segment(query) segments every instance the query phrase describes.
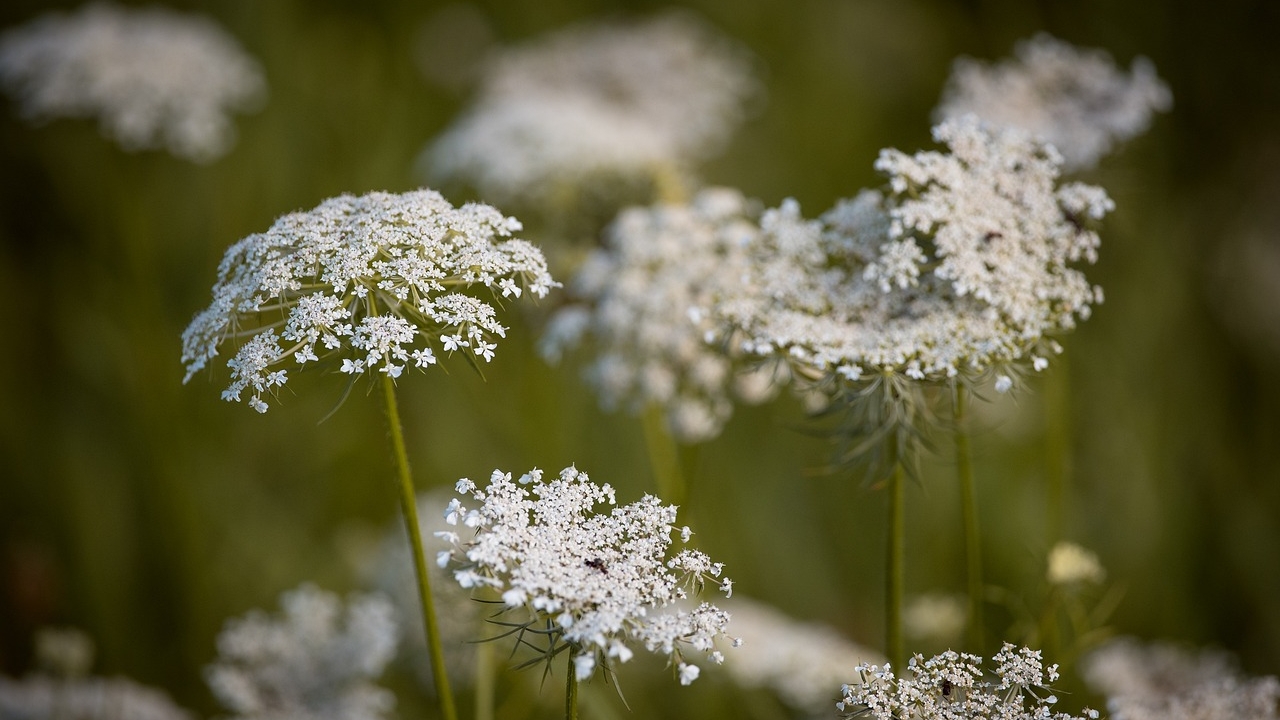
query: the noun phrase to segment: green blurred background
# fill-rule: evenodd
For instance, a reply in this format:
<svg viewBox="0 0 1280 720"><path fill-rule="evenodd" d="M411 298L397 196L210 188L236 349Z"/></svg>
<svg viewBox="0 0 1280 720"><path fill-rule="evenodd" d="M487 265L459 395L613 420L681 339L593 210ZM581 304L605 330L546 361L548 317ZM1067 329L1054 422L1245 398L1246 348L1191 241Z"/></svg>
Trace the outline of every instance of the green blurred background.
<svg viewBox="0 0 1280 720"><path fill-rule="evenodd" d="M399 520L379 398L355 392L327 422L344 384L321 372L295 373L282 399L265 417L219 399L221 373L182 383L179 333L208 299L218 261L230 243L337 193L416 188L415 155L466 106L467 89L424 75L423 63L465 62L475 43L443 48L432 24L445 4L395 1L212 0L169 4L211 15L263 64L271 95L260 112L236 117L240 141L225 158L204 167L159 153L125 154L84 120L27 126L7 98L0 103L0 669L14 676L30 668L32 630L50 624L84 627L99 644L97 671L164 687L183 705L209 715L216 709L200 678L223 620L253 607L275 608L279 593L307 580L338 590L356 587L350 548ZM1102 259L1089 275L1106 289L1107 301L1065 344L1065 358L1023 393L982 406L975 446L988 581L1034 604L1045 594L1044 557L1055 537L1046 520L1047 428L1063 425L1071 480L1062 535L1097 551L1123 599L1110 624L1119 632L1226 647L1253 673L1280 673L1280 53L1280 4L1265 2L1069 2L898 0L710 0L686 4L756 53L768 96L722 156L702 170L705 182L737 187L771 206L792 195L811 217L878 180L871 165L880 147L929 147L930 114L955 57L1005 58L1017 40L1043 30L1081 46L1107 48L1122 64L1146 54L1173 90L1175 109L1082 178L1105 187L1118 205L1103 227ZM815 475L828 446L792 428L804 419L799 404L785 398L765 407L740 409L722 436L702 448L689 506L699 546L726 564L737 590L876 646L882 637L883 497L851 478ZM638 419L600 413L574 362L550 369L531 350L551 299L538 311L507 316L512 329L483 381L461 364L399 382L412 460L421 487L452 484L458 477L576 464L629 501L654 488ZM909 498L908 592L963 592L958 505L946 437ZM526 40L582 18L650 14L666 3L559 0L474 2L495 44ZM701 682L656 698L628 692L635 714L734 715L726 686ZM0 27L14 26L61 4L11 0L0 7ZM553 256L570 251L529 218L526 235ZM995 637L1016 618L993 605L987 620ZM401 692L406 717L418 702Z"/></svg>

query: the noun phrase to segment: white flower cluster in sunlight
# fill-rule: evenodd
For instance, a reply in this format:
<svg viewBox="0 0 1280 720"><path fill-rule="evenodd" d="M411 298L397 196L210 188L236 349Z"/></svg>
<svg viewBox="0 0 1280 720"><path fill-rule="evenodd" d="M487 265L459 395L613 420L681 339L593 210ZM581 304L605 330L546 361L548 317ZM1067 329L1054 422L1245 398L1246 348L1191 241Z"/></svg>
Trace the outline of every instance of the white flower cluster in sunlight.
<svg viewBox="0 0 1280 720"><path fill-rule="evenodd" d="M648 176L655 166L683 168L719 151L744 116L744 102L758 91L746 52L687 12L668 12L643 22L582 24L498 53L487 66L474 106L427 149L426 159L432 178L468 180L485 196L500 201L539 198L569 183L600 176Z"/></svg>
<svg viewBox="0 0 1280 720"><path fill-rule="evenodd" d="M1169 643L1145 643L1133 638L1118 638L1091 653L1083 660L1083 675L1092 689L1108 698L1108 709L1113 720L1275 720L1280 717L1280 680L1273 676L1250 678L1241 674L1230 656L1221 652L1206 650L1195 651Z"/></svg>
<svg viewBox="0 0 1280 720"><path fill-rule="evenodd" d="M857 667L858 681L842 687L843 698L836 706L847 717L868 717L877 720L1082 720L1099 718L1098 712L1085 708L1079 716L1052 710L1059 700L1048 687L1058 679L1057 665L1043 666L1040 652L1006 643L993 659L996 666L993 677L984 673L982 657L949 651L926 660L917 654L908 663L909 677L898 677L889 666L862 664Z"/></svg>
<svg viewBox="0 0 1280 720"><path fill-rule="evenodd" d="M765 604L736 596L724 606L732 614L735 632L748 640L725 666L726 672L739 686L768 688L793 709L818 717L830 713L832 690L846 680L848 669L864 662L881 662L881 654L855 645L834 628L822 624L796 620Z"/></svg>
<svg viewBox="0 0 1280 720"><path fill-rule="evenodd" d="M194 715L174 704L168 695L160 690L144 686L125 678L78 677L72 678L32 675L20 681L0 676L0 718L7 720L47 720L54 718L77 720L194 720Z"/></svg>
<svg viewBox="0 0 1280 720"><path fill-rule="evenodd" d="M741 347L757 355L787 358L802 376L853 380L892 372L917 380L983 375L1026 359L1039 371L1057 346L1045 336L1073 328L1103 296L1073 264L1096 261L1099 238L1088 226L1114 207L1102 189L1077 183L1058 185L1059 155L1020 131L990 128L971 116L935 126L934 135L950 152L883 151L875 166L890 179L886 192L868 191L842 202L817 221L805 221L793 200L764 215L760 240L752 246L751 272L715 306L726 326L741 334Z"/></svg>
<svg viewBox="0 0 1280 720"><path fill-rule="evenodd" d="M722 567L700 551L685 548L669 556L677 509L652 496L618 507L612 486L594 484L586 474L571 466L547 482L537 468L513 481L510 473L494 470L487 487L480 488L467 478L457 482L456 491L482 504L470 508L456 498L445 508L447 522L474 529L474 537L463 537L455 532L436 533L452 547L438 554L439 565L454 563L456 580L465 588L489 588L511 612L527 611L526 633L545 634L548 655L568 644L579 680L591 676L597 666L625 662L633 656L632 643L669 658L682 684L690 684L701 672L685 655L696 651L715 664L724 660L715 643L725 636L728 614L705 601L691 609L682 605L710 582L729 595L733 582L721 577ZM685 543L692 534L688 527L678 529ZM609 512L596 513L599 503L609 506Z"/></svg>
<svg viewBox="0 0 1280 720"><path fill-rule="evenodd" d="M430 574L433 601L438 620L438 630L448 678L452 682L465 686L471 683L476 673L474 640L484 627L483 617L488 607L472 599L470 591L461 588L444 568L431 564L427 569ZM396 522L380 543L376 557L361 568L369 571L371 585L390 598L402 623L404 637L414 639L425 638L418 584L403 522ZM428 538L449 528L438 509L447 503L451 495L450 488L435 488L418 494L417 511L422 538ZM407 653L423 690L434 694L433 672L427 646L421 642L405 642L401 648L402 653Z"/></svg>
<svg viewBox="0 0 1280 720"><path fill-rule="evenodd" d="M990 65L968 58L957 59L936 113L940 118L951 118L973 113L996 125L1020 128L1052 144L1064 156L1064 167L1070 170L1091 167L1116 144L1146 131L1154 113L1169 110L1173 98L1167 86L1158 78L1150 61L1142 57L1135 59L1128 74L1118 68L1108 53L1097 49L1081 49L1045 34L1040 34L1015 46L1016 58Z"/></svg>
<svg viewBox="0 0 1280 720"><path fill-rule="evenodd" d="M227 152L236 135L228 113L249 108L262 99L266 86L259 66L226 31L207 18L157 7L133 9L106 3L92 3L71 14L52 13L0 35L0 84L16 99L25 117L38 122L60 117L97 117L102 132L130 151L165 148L173 155L197 162L211 161Z"/></svg>
<svg viewBox="0 0 1280 720"><path fill-rule="evenodd" d="M521 223L484 204L468 204L456 209L435 191L425 189L401 194L377 193L331 198L310 211L293 213L277 220L267 232L249 236L229 248L220 266L211 305L196 316L182 336L187 381L228 343L238 348L228 363L232 381L221 396L233 402L249 391L249 405L261 413L268 409L262 395L275 393L288 380L285 364L291 360L300 366L328 358L342 359L340 371L354 377L375 370L396 379L409 364L421 369L437 363L436 349L466 354L472 361L489 361L506 329L498 320L494 303L462 292L482 285L495 300L545 296L554 285L540 249L523 240L509 238Z"/></svg>
<svg viewBox="0 0 1280 720"><path fill-rule="evenodd" d="M1062 541L1054 545L1049 554L1046 575L1048 581L1055 585L1066 585L1078 583L1099 584L1105 580L1106 573L1096 553L1074 543Z"/></svg>
<svg viewBox="0 0 1280 720"><path fill-rule="evenodd" d="M739 282L747 258L745 250L759 232L751 205L738 191L722 188L704 189L688 204L625 209L606 232L604 247L594 251L581 266L571 290L582 304L569 306L553 317L539 348L551 362L586 335L595 353L585 372L607 410L623 406L636 413L650 405L662 407L671 435L684 442L700 442L718 435L732 412L731 391L750 403L765 400L776 385L765 367L753 372L736 372L727 349L704 342L712 327L710 303Z"/></svg>
<svg viewBox="0 0 1280 720"><path fill-rule="evenodd" d="M399 635L391 603L378 595L353 596L345 608L337 596L306 584L281 596L282 616L272 616L256 610L227 622L217 639L219 658L205 670L207 682L220 703L242 720L277 720L302 717L327 720L379 720L390 717L395 704L394 694L373 684L393 656Z"/></svg>

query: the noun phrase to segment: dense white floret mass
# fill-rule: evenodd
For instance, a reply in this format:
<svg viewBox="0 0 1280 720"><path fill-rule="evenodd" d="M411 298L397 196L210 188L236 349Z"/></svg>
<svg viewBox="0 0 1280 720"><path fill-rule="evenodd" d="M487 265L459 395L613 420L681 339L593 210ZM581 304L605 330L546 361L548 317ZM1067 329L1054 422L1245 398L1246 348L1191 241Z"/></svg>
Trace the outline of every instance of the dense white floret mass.
<svg viewBox="0 0 1280 720"><path fill-rule="evenodd" d="M327 359L341 360L340 372L355 376L375 370L396 378L410 365L420 369L437 363L437 351L466 353L475 361L490 361L507 328L498 321L495 303L524 296L544 297L557 283L550 278L542 251L524 240L511 238L521 223L484 204L468 204L456 209L437 193L426 189L400 194L378 193L331 198L312 210L283 216L267 232L247 237L230 248L221 263L211 305L197 315L183 334L183 358L188 380L229 344L237 350L227 363L232 379L222 398L238 402L247 391L250 406L262 413L268 409L264 399L287 382L287 366ZM488 300L463 292L482 285Z"/></svg>
<svg viewBox="0 0 1280 720"><path fill-rule="evenodd" d="M856 668L857 681L841 687L842 698L836 708L850 718L867 717L876 720L1097 720L1098 712L1085 708L1079 716L1053 710L1059 699L1047 687L1058 679L1057 666L1043 667L1040 651L1006 643L993 659L996 666L993 673L984 672L982 657L949 651L928 659L916 654L909 662L906 675L897 675L888 665L880 666L863 663Z"/></svg>
<svg viewBox="0 0 1280 720"><path fill-rule="evenodd" d="M103 133L129 151L164 148L176 156L203 163L227 152L236 135L228 114L254 106L264 96L266 86L259 66L226 31L207 18L160 8L127 8L107 3L92 3L73 13L52 13L0 35L0 84L16 99L24 115L35 122L61 117L96 117Z"/></svg>
<svg viewBox="0 0 1280 720"><path fill-rule="evenodd" d="M490 589L511 613L524 613L527 617L504 617L504 622L521 622L547 636L549 654L568 644L580 680L591 675L598 664L624 663L633 655L632 644L669 657L683 685L692 682L700 673L687 657L694 652L717 664L723 659L715 645L724 638L729 615L706 601L690 608L687 604L708 582L728 593L733 584L722 576L722 566L701 552L687 548L670 553L677 509L652 496L618 507L612 486L594 484L586 474L570 466L549 482L536 469L513 481L511 474L495 470L483 489L463 478L455 488L467 501L454 499L445 510L446 521L461 526L458 532L436 533L451 546L438 554L439 564L453 567L456 580L464 587ZM692 531L680 528L682 541L687 543ZM607 512L595 512L596 505L608 506ZM464 538L462 528L475 529Z"/></svg>

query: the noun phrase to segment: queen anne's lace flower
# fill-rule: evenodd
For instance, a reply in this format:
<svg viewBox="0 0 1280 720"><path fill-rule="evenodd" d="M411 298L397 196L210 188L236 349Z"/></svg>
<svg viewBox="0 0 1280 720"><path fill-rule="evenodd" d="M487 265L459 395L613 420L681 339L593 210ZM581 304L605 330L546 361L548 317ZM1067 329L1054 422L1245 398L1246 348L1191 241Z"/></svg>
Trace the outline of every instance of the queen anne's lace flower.
<svg viewBox="0 0 1280 720"><path fill-rule="evenodd" d="M227 114L256 104L266 89L259 67L224 30L208 19L160 8L130 9L104 3L93 3L72 14L50 14L0 36L0 84L16 98L24 115L37 122L59 117L97 117L102 131L128 150L166 148L174 155L196 161L208 161L224 154L234 139L234 130Z"/></svg>
<svg viewBox="0 0 1280 720"><path fill-rule="evenodd" d="M582 25L561 31L545 39L501 52L488 65L475 106L428 149L427 158L434 178L470 180L485 196L504 201L540 198L560 190L562 183L603 176L646 177L657 166L680 168L718 152L742 117L744 100L757 90L744 52L686 13L668 13L642 23Z"/></svg>
<svg viewBox="0 0 1280 720"><path fill-rule="evenodd" d="M1103 190L1082 184L1056 185L1060 158L1054 150L1017 131L992 129L971 117L944 122L933 130L936 139L949 146L949 153L884 151L875 166L890 179L885 194L869 190L829 211L818 221L805 221L793 200L764 215L761 237L752 247L751 272L715 305L725 325L743 334L742 348L759 355L785 358L805 376L849 380L887 372L918 380L951 378L961 373L977 376L1030 356L1031 364L1040 370L1054 345L1045 336L1074 327L1102 297L1073 264L1095 261L1099 239L1087 226L1113 207Z"/></svg>
<svg viewBox="0 0 1280 720"><path fill-rule="evenodd" d="M760 232L752 206L738 191L716 188L701 191L689 205L666 204L625 210L606 231L605 246L590 255L575 278L573 292L584 303L567 307L554 317L542 342L543 355L553 361L585 332L597 354L586 371L606 410L623 405L635 413L652 404L664 409L667 426L675 437L686 442L704 441L717 435L732 413L731 389L748 402L764 400L774 387L767 368L753 373L735 372L728 347L708 345L704 339L713 328L709 303L741 282L748 246Z"/></svg>
<svg viewBox="0 0 1280 720"><path fill-rule="evenodd" d="M869 717L878 720L1081 720L1098 718L1098 713L1087 708L1078 716L1052 710L1058 699L1047 686L1058 679L1057 666L1043 667L1040 652L1006 643L993 659L996 665L993 678L983 672L981 657L949 651L926 660L917 654L908 663L909 677L897 677L889 666L862 664L857 667L858 681L841 687L843 698L836 706L847 717Z"/></svg>
<svg viewBox="0 0 1280 720"><path fill-rule="evenodd" d="M288 380L284 364L291 359L300 366L325 358L341 359L340 371L354 376L375 370L397 378L409 364L421 369L438 362L434 347L489 361L505 330L491 302L461 292L479 284L499 298L542 297L554 286L541 251L526 241L508 238L521 224L486 205L472 203L456 209L435 191L422 190L401 194L376 193L331 198L312 210L283 216L265 233L248 236L228 250L220 266L212 304L196 316L182 337L187 381L228 343L239 347L229 362L231 381L222 398L238 402L247 389L251 408L266 412L264 394L273 393Z"/></svg>
<svg viewBox="0 0 1280 720"><path fill-rule="evenodd" d="M1144 643L1132 638L1118 638L1086 656L1083 663L1083 674L1090 687L1108 698L1108 708L1114 720L1275 720L1280 717L1280 680L1273 676L1250 678L1242 675L1230 657L1224 653L1210 650L1193 651L1168 643Z"/></svg>
<svg viewBox="0 0 1280 720"><path fill-rule="evenodd" d="M396 701L392 693L373 684L393 656L399 635L391 604L379 595L354 596L345 610L337 595L306 585L282 595L283 616L276 618L257 611L228 621L218 638L219 659L205 671L208 683L219 701L243 720L276 720L305 717L326 720L378 720L389 717Z"/></svg>
<svg viewBox="0 0 1280 720"><path fill-rule="evenodd" d="M1051 143L1064 156L1066 169L1089 168L1110 151L1113 143L1134 137L1146 129L1154 112L1169 110L1173 97L1146 58L1138 57L1127 74L1117 68L1106 51L1081 49L1042 33L1015 46L1015 58L991 66L966 57L957 60L936 114L941 118L953 118L973 113L994 124L1022 129Z"/></svg>
<svg viewBox="0 0 1280 720"><path fill-rule="evenodd" d="M526 631L548 633L547 655L568 644L580 679L590 676L598 664L623 663L633 656L632 642L670 658L682 684L690 684L701 672L686 657L694 651L717 663L723 659L715 643L725 636L728 614L705 601L691 609L676 606L711 583L728 592L731 584L721 577L722 566L698 551L686 549L668 557L676 510L652 496L618 508L612 487L596 484L572 466L548 483L536 469L513 481L510 474L495 470L487 487L479 488L467 478L457 482L457 492L483 503L471 509L455 498L444 511L448 523L476 529L473 539L451 532L436 533L451 544L451 549L439 553L439 564L455 563L455 577L463 587L491 588L509 610L528 612ZM600 502L613 507L607 514L594 512Z"/></svg>

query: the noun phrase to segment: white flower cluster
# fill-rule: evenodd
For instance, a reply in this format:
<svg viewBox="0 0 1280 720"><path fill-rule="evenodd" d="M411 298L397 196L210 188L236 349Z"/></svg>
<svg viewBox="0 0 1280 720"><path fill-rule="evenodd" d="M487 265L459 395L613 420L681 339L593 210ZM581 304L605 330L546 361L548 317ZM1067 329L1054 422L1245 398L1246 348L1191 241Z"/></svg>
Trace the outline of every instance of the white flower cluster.
<svg viewBox="0 0 1280 720"><path fill-rule="evenodd" d="M1129 74L1120 70L1106 51L1081 49L1042 33L1015 46L1015 58L991 66L969 58L957 59L936 114L941 120L973 113L994 124L1022 129L1052 144L1064 157L1066 169L1089 168L1110 151L1113 144L1138 135L1149 126L1153 113L1170 109L1173 100L1169 89L1157 76L1150 61L1140 56L1133 63Z"/></svg>
<svg viewBox="0 0 1280 720"><path fill-rule="evenodd" d="M508 238L521 224L484 204L468 204L456 209L437 193L426 189L400 194L377 193L331 198L312 210L283 216L265 233L251 235L229 248L221 263L211 305L195 317L182 336L187 381L229 342L239 348L228 362L232 379L222 398L237 402L248 389L250 406L261 413L267 410L264 393L273 393L287 381L287 370L281 367L290 358L300 366L332 356L342 358L341 371L354 376L377 369L395 379L411 363L420 369L436 363L435 342L446 352L462 351L474 359L490 360L506 328L498 321L494 304L461 292L477 284L489 289L491 296L516 299L526 292L541 298L554 286L541 251L526 241Z"/></svg>
<svg viewBox="0 0 1280 720"><path fill-rule="evenodd" d="M855 381L867 374L894 373L920 380L984 374L1030 356L1036 370L1047 366L1046 351L1056 348L1045 335L1073 328L1102 296L1072 264L1095 261L1100 238L1086 226L1114 207L1102 189L1077 183L1057 185L1060 158L1054 150L1018 131L990 128L971 116L945 122L933 129L936 140L947 145L950 153L883 151L875 166L890 179L886 194L870 191L839 204L817 221L805 221L793 200L764 216L761 239L752 247L751 273L715 306L727 325L743 334L742 347L752 353L789 359L801 375Z"/></svg>
<svg viewBox="0 0 1280 720"><path fill-rule="evenodd" d="M0 84L17 100L24 115L37 122L59 117L97 117L103 133L117 141L126 150L165 148L176 156L199 162L213 160L228 151L235 134L228 113L249 108L262 98L266 87L259 67L229 34L209 19L160 8L132 9L106 3L92 3L72 14L49 14L0 36Z"/></svg>
<svg viewBox="0 0 1280 720"><path fill-rule="evenodd" d="M1073 543L1063 541L1056 544L1049 553L1046 575L1048 581L1054 585L1067 585L1079 583L1099 584L1105 579L1106 573L1097 555L1088 549Z"/></svg>
<svg viewBox="0 0 1280 720"><path fill-rule="evenodd" d="M483 626L484 605L473 600L469 591L460 587L446 570L435 565L429 565L433 601L438 620L437 624L448 678L453 683L469 685L475 673L475 638ZM403 522L396 522L380 543L376 557L361 568L369 572L372 587L390 598L403 625L403 633L406 638L425 638L417 579ZM425 539L449 528L439 511L451 495L448 488L437 488L417 495L417 512L421 534ZM427 646L419 641L402 645L402 652L407 653L423 690L434 693L433 672Z"/></svg>
<svg viewBox="0 0 1280 720"><path fill-rule="evenodd" d="M7 720L48 720L52 718L75 720L192 720L195 716L175 704L164 691L144 686L125 678L80 677L73 678L32 675L20 681L0 676L0 718Z"/></svg>
<svg viewBox="0 0 1280 720"><path fill-rule="evenodd" d="M623 405L635 413L650 405L662 407L672 435L683 442L706 441L719 433L732 413L731 389L747 402L766 400L774 386L766 368L750 373L735 373L729 353L704 341L713 328L710 306L716 296L730 292L745 271L746 249L760 232L751 205L739 192L721 187L702 190L689 204L626 209L606 231L605 246L594 251L579 269L572 290L583 304L570 306L553 317L541 344L542 355L553 362L586 332L597 353L586 374L607 410Z"/></svg>
<svg viewBox="0 0 1280 720"><path fill-rule="evenodd" d="M304 717L319 720L380 720L389 717L396 701L392 693L373 684L393 656L399 637L391 603L379 595L353 596L346 610L337 596L306 584L282 596L283 615L277 618L258 611L228 621L218 638L219 659L206 669L206 678L215 696L226 708L245 720L281 720Z"/></svg>
<svg viewBox="0 0 1280 720"><path fill-rule="evenodd" d="M1091 688L1108 697L1108 709L1115 720L1275 720L1280 717L1280 680L1273 676L1250 678L1241 675L1230 657L1224 653L1211 651L1193 651L1168 643L1144 643L1132 638L1118 638L1085 657L1082 672Z"/></svg>
<svg viewBox="0 0 1280 720"><path fill-rule="evenodd" d="M948 651L927 660L917 654L907 663L911 677L897 677L888 666L858 665L859 682L842 687L843 700L837 703L837 709L845 713L844 717L870 717L879 720L1079 720L1099 718L1098 712L1087 708L1078 716L1052 710L1058 699L1046 686L1058 680L1057 665L1043 667L1040 652L1006 643L993 659L996 665L993 679L983 672L981 657Z"/></svg>
<svg viewBox="0 0 1280 720"><path fill-rule="evenodd" d="M649 651L669 656L682 684L689 684L701 673L698 666L686 661L685 652L703 653L714 664L724 660L715 643L725 635L729 614L705 602L690 610L672 606L696 594L709 582L730 594L732 581L721 578L722 566L697 550L684 549L668 557L677 509L652 496L618 508L612 486L594 484L586 474L570 466L548 483L536 469L513 481L510 473L494 470L488 486L482 489L466 478L457 482L456 491L483 503L471 509L455 498L445 510L447 522L475 529L474 537L466 540L454 532L436 533L452 545L437 555L440 566L455 563L455 579L465 588L492 588L507 609L527 609L530 629L550 629L548 655L564 644L570 646L579 680L589 677L599 663L626 662L634 654L628 643L640 643ZM601 502L612 507L608 514L594 512ZM688 527L680 529L682 541L687 542L692 534Z"/></svg>
<svg viewBox="0 0 1280 720"><path fill-rule="evenodd" d="M433 178L468 180L486 196L500 201L535 200L571 184L602 176L648 177L656 166L683 168L718 151L741 120L745 100L757 91L746 53L688 13L672 12L632 24L586 24L563 30L544 39L500 52L488 65L475 106L427 149L426 158Z"/></svg>
<svg viewBox="0 0 1280 720"><path fill-rule="evenodd" d="M736 596L725 605L733 617L735 632L750 640L734 652L732 662L725 664L726 672L740 687L768 687L783 701L793 708L816 717L830 713L831 691L847 678L847 669L867 661L880 662L879 654L856 645L845 638L834 628L817 623L798 621L764 604Z"/></svg>

